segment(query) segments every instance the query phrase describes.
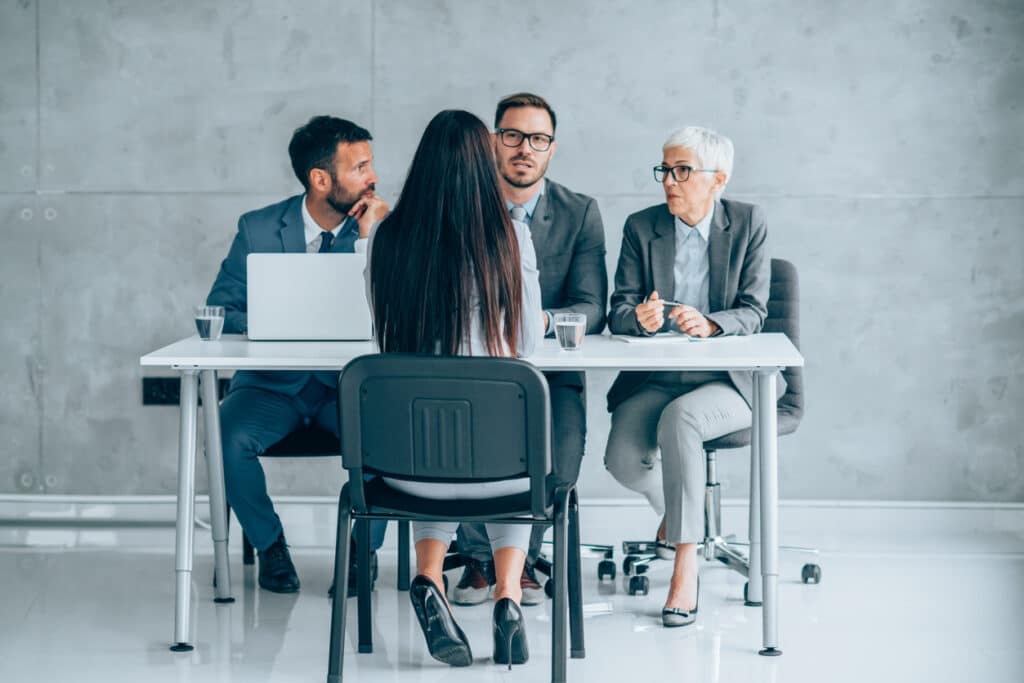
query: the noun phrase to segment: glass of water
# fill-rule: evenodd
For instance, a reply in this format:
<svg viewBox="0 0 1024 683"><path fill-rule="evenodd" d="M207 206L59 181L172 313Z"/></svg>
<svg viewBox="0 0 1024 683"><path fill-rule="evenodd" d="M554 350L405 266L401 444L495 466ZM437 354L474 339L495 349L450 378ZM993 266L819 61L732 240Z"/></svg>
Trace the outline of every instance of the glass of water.
<svg viewBox="0 0 1024 683"><path fill-rule="evenodd" d="M562 350L578 350L582 344L586 328L586 315L581 313L557 313L554 317L555 334Z"/></svg>
<svg viewBox="0 0 1024 683"><path fill-rule="evenodd" d="M224 324L225 310L223 306L197 306L195 309L195 322L198 333L202 340L219 340L221 336Z"/></svg>

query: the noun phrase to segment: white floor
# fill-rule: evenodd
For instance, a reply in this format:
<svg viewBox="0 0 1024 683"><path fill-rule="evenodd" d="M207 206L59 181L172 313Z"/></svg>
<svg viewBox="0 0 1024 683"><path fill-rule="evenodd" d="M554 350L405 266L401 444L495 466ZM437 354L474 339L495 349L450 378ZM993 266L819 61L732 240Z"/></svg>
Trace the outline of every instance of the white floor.
<svg viewBox="0 0 1024 683"><path fill-rule="evenodd" d="M587 659L568 662L570 681L676 680L697 681L1024 681L1024 509L793 505L784 507L780 524L785 542L820 546L820 556L783 553L780 585L782 658L759 657L761 611L741 604L743 577L711 563L703 566L700 617L694 627L662 629L659 616L668 577L664 563L652 571L649 597L629 597L621 580L601 587L596 580L596 557L584 560ZM252 568L242 568L237 546L232 553L236 603L222 606L212 603L212 556L207 534L198 529L194 591L194 652L181 654L167 651L173 628L173 529L143 525L64 527L50 523L25 526L9 521L0 526L0 681L322 681L325 677L330 603L326 597L332 562L327 514L303 512L298 505L284 515L303 588L295 597L257 590ZM450 669L429 658L406 595L395 591L394 547L385 546L374 604L374 653L355 654L354 611L346 643L346 681L547 681L550 663L550 605L528 608L531 660L509 672L491 663L490 607L456 608L456 615L472 642L476 663L467 669ZM584 540L615 541L653 531L653 516L636 507L584 507ZM800 566L809 559L823 566L823 584L807 587L799 582ZM744 510L736 505L725 510L727 525L742 532ZM319 520L300 529L297 519Z"/></svg>

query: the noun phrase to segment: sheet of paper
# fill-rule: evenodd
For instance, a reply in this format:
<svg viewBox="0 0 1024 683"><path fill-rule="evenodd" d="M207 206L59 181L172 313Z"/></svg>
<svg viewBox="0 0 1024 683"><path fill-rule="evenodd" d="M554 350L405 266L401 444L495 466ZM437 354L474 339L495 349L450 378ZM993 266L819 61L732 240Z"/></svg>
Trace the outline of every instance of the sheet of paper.
<svg viewBox="0 0 1024 683"><path fill-rule="evenodd" d="M645 337L628 335L612 335L612 338L621 341L628 343L653 344L665 343L670 344L707 341L711 338L705 338L693 337L675 332L661 332L649 337Z"/></svg>

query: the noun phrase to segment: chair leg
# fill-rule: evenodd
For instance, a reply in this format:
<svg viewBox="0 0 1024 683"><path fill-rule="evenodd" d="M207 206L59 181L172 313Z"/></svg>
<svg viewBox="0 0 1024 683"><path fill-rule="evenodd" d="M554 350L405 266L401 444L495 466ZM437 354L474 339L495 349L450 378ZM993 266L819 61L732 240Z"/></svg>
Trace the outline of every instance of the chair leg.
<svg viewBox="0 0 1024 683"><path fill-rule="evenodd" d="M583 610L581 569L579 519L578 497L574 488L569 495L568 516L568 547L567 551L568 599L570 639L570 650L572 658L585 658Z"/></svg>
<svg viewBox="0 0 1024 683"><path fill-rule="evenodd" d="M566 618L568 614L567 568L567 493L563 490L558 490L555 495L554 512L552 579L554 583L552 614L552 683L565 683L566 679L567 650L566 643Z"/></svg>
<svg viewBox="0 0 1024 683"><path fill-rule="evenodd" d="M371 604L371 579L370 554L369 519L358 519L355 524L356 534L356 562L358 574L357 579L358 623L359 638L358 649L359 653L371 653L373 649L372 641Z"/></svg>
<svg viewBox="0 0 1024 683"><path fill-rule="evenodd" d="M242 531L242 543L243 565L255 565L255 554L254 549L246 534Z"/></svg>
<svg viewBox="0 0 1024 683"><path fill-rule="evenodd" d="M336 539L336 551L334 571L334 585L339 588L332 603L332 612L330 632L328 674L327 683L340 683L342 679L345 628L347 600L345 598L345 587L348 581L349 561L348 555L350 540L350 504L348 494L348 483L343 488L339 498L338 517Z"/></svg>
<svg viewBox="0 0 1024 683"><path fill-rule="evenodd" d="M402 520L398 522L398 574L397 589L400 591L408 591L410 586L410 522L407 520Z"/></svg>

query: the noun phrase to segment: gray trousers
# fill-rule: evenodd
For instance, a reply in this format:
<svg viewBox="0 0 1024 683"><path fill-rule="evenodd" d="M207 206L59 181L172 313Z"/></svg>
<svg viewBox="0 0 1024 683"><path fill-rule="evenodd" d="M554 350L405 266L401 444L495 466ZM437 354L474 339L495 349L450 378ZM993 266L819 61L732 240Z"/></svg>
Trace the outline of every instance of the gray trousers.
<svg viewBox="0 0 1024 683"><path fill-rule="evenodd" d="M704 512L703 507L706 472L703 442L752 425L751 409L729 381L714 381L698 386L682 384L675 385L649 382L618 406L612 414L612 424L605 456L605 467L620 484L645 496L655 511L666 518L666 541L671 544L700 542L704 535Z"/></svg>

